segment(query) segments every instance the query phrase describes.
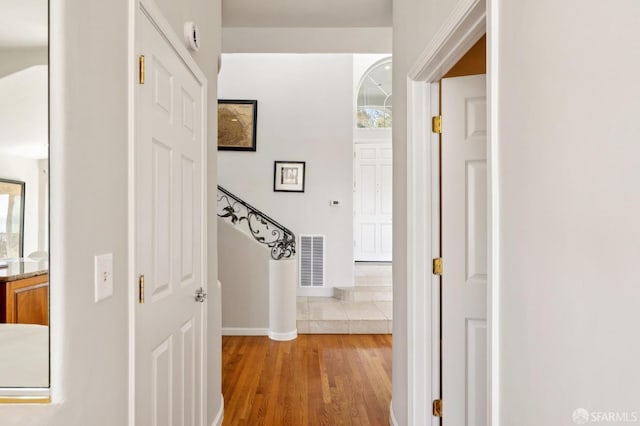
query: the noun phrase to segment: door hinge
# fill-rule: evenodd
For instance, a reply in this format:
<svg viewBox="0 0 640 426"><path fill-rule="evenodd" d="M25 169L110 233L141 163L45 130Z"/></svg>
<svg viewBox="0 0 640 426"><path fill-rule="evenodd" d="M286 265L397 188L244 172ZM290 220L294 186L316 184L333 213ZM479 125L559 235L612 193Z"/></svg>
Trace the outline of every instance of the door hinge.
<svg viewBox="0 0 640 426"><path fill-rule="evenodd" d="M438 417L442 417L442 400L440 399L436 399L438 400L433 400L432 409L433 407L433 416Z"/></svg>
<svg viewBox="0 0 640 426"><path fill-rule="evenodd" d="M143 304L144 302L144 285L145 287L144 280L144 275L140 275L139 278L139 300L139 304Z"/></svg>
<svg viewBox="0 0 640 426"><path fill-rule="evenodd" d="M442 117L443 116L440 115L432 117L432 132L434 133L441 134L442 132Z"/></svg>
<svg viewBox="0 0 640 426"><path fill-rule="evenodd" d="M145 59L144 55L140 55L139 58L139 84L144 84L145 82Z"/></svg>
<svg viewBox="0 0 640 426"><path fill-rule="evenodd" d="M433 275L442 275L442 258L436 258L434 259L433 260Z"/></svg>

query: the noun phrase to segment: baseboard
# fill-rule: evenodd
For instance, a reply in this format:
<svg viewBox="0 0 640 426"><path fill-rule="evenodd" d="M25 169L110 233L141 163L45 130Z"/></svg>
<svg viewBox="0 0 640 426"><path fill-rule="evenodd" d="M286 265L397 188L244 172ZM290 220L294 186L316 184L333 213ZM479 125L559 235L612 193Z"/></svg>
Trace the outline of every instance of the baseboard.
<svg viewBox="0 0 640 426"><path fill-rule="evenodd" d="M269 330L266 328L246 328L226 327L221 328L221 334L224 336L269 336Z"/></svg>
<svg viewBox="0 0 640 426"><path fill-rule="evenodd" d="M221 404L218 412L214 420L213 421L211 426L222 426L222 424L224 416L224 398L222 394L221 397Z"/></svg>
<svg viewBox="0 0 640 426"><path fill-rule="evenodd" d="M390 413L389 422L390 426L399 426L394 414L393 405L392 401L391 400L389 409Z"/></svg>
<svg viewBox="0 0 640 426"><path fill-rule="evenodd" d="M282 341L288 341L296 339L298 334L297 329L294 329L293 331L285 333L278 333L270 331L269 331L268 335L271 340Z"/></svg>
<svg viewBox="0 0 640 426"><path fill-rule="evenodd" d="M297 292L297 297L334 297L334 288L330 287L310 288L298 287Z"/></svg>

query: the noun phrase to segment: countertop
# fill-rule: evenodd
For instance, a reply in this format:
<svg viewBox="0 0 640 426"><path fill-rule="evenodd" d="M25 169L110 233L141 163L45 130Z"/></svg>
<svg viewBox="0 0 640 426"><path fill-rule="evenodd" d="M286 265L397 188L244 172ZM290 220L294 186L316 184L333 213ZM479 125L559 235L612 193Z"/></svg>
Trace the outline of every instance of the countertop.
<svg viewBox="0 0 640 426"><path fill-rule="evenodd" d="M31 259L22 258L20 259L10 259L0 260L0 283L14 281L35 276L46 274L48 273L48 260L35 261Z"/></svg>

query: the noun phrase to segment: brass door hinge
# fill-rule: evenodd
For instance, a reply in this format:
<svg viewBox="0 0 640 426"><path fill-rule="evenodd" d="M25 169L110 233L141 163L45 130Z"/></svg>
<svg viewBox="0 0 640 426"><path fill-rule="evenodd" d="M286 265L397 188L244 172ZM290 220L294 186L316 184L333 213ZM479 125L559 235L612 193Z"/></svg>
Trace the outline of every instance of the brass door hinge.
<svg viewBox="0 0 640 426"><path fill-rule="evenodd" d="M144 292L145 290L144 285L145 287L144 280L144 275L140 275L139 278L139 304L143 304L144 302Z"/></svg>
<svg viewBox="0 0 640 426"><path fill-rule="evenodd" d="M433 411L433 416L438 417L442 417L442 400L440 399L436 399L438 400L434 400L432 405Z"/></svg>
<svg viewBox="0 0 640 426"><path fill-rule="evenodd" d="M144 55L140 55L139 58L139 84L144 84L145 80L145 59Z"/></svg>
<svg viewBox="0 0 640 426"><path fill-rule="evenodd" d="M433 275L437 275L441 276L442 274L442 269L443 267L442 262L442 258L437 258L433 259Z"/></svg>
<svg viewBox="0 0 640 426"><path fill-rule="evenodd" d="M440 115L432 117L432 132L434 133L441 134L442 132L442 117L443 116Z"/></svg>

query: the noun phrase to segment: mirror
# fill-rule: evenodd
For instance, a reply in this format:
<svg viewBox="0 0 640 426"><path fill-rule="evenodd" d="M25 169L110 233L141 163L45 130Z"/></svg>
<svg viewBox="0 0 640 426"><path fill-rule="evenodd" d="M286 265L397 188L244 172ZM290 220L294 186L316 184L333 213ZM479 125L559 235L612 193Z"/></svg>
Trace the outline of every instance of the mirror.
<svg viewBox="0 0 640 426"><path fill-rule="evenodd" d="M0 388L49 388L49 302L48 255L49 248L48 109L48 0L3 0L0 4Z"/></svg>

